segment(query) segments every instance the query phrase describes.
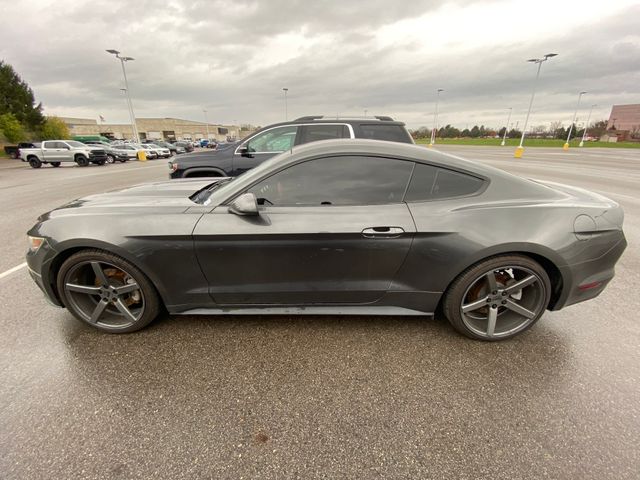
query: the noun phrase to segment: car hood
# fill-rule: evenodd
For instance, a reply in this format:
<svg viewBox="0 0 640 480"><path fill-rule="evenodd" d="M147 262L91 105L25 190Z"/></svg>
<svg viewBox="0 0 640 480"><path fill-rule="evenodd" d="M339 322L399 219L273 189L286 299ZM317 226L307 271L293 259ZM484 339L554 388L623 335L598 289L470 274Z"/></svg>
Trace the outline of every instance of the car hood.
<svg viewBox="0 0 640 480"><path fill-rule="evenodd" d="M109 214L121 212L126 213L175 213L184 211L190 207L197 206L190 198L192 194L219 180L210 178L206 179L197 178L193 179L175 180L137 185L123 189L89 196L77 199L59 207L40 218L42 220L59 216L97 214Z"/></svg>

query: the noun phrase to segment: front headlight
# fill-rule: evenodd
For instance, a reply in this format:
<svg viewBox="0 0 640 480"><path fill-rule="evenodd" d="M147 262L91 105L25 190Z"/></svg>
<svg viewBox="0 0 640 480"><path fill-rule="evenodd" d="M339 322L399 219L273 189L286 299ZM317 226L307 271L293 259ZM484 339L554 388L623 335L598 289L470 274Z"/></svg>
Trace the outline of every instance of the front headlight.
<svg viewBox="0 0 640 480"><path fill-rule="evenodd" d="M29 250L34 253L38 251L42 244L44 243L45 239L41 237L28 236Z"/></svg>

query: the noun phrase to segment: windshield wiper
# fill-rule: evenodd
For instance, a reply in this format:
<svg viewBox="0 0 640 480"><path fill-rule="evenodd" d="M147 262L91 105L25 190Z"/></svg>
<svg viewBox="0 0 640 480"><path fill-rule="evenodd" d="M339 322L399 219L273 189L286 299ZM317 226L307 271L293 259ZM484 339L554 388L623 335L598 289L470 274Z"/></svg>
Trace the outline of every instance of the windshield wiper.
<svg viewBox="0 0 640 480"><path fill-rule="evenodd" d="M194 193L189 198L196 203L201 204L205 204L211 195L211 193L221 186L227 184L235 178L225 178L201 189Z"/></svg>

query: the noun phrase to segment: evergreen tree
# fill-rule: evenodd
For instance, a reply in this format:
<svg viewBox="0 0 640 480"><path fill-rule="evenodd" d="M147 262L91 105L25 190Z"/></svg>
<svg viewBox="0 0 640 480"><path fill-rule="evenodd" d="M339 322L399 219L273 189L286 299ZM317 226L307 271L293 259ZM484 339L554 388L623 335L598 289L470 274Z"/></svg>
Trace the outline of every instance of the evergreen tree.
<svg viewBox="0 0 640 480"><path fill-rule="evenodd" d="M7 114L13 114L16 119L26 128L30 130L36 130L43 124L44 120L42 113L42 106L39 102L36 106L33 92L26 82L25 83L14 70L12 66L0 60L0 115Z"/></svg>

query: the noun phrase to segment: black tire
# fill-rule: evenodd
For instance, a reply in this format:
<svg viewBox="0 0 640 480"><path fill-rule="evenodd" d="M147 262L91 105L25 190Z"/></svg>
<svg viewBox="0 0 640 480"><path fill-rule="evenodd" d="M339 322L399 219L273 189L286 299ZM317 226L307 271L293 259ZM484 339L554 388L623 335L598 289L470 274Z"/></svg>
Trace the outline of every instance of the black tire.
<svg viewBox="0 0 640 480"><path fill-rule="evenodd" d="M111 155L107 155L107 159L106 162L110 164L116 163L115 162L116 160L115 156Z"/></svg>
<svg viewBox="0 0 640 480"><path fill-rule="evenodd" d="M100 166L105 165L106 161L107 160L99 160L91 162L93 163Z"/></svg>
<svg viewBox="0 0 640 480"><path fill-rule="evenodd" d="M445 293L443 300L443 311L445 316L457 331L470 338L488 341L506 340L532 327L544 313L549 303L551 288L549 277L543 267L529 257L515 254L490 257L468 268L453 281ZM490 287L491 277L494 283ZM521 289L516 288L522 283Z"/></svg>
<svg viewBox="0 0 640 480"><path fill-rule="evenodd" d="M161 310L161 302L155 287L143 272L126 260L114 254L101 250L91 249L77 252L64 261L57 274L57 287L62 303L77 319L102 331L113 333L128 333L142 329L154 320ZM95 290L100 290L100 292L90 293L77 291L78 287ZM94 265L98 265L106 284L100 280ZM130 289L126 293L117 294L117 289ZM94 322L90 317L97 312L97 316ZM122 312L123 305L129 316ZM131 290L132 284L139 288Z"/></svg>
<svg viewBox="0 0 640 480"><path fill-rule="evenodd" d="M51 164L52 166L58 168L56 167L60 167L61 163L62 162L51 162Z"/></svg>
<svg viewBox="0 0 640 480"><path fill-rule="evenodd" d="M89 164L89 160L85 157L80 155L76 157L75 160L78 166L83 167L87 167Z"/></svg>
<svg viewBox="0 0 640 480"><path fill-rule="evenodd" d="M126 163L128 160L128 158L126 158L118 160L122 163Z"/></svg>
<svg viewBox="0 0 640 480"><path fill-rule="evenodd" d="M42 164L42 162L38 159L34 157L32 157L28 159L29 164L31 167L36 169L41 168Z"/></svg>

